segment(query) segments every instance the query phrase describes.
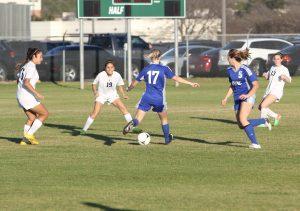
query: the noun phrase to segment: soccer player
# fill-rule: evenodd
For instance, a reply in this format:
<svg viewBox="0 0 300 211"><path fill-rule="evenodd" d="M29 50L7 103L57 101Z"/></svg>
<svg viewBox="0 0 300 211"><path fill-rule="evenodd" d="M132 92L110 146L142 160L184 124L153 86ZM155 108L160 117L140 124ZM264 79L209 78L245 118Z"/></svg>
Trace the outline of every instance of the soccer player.
<svg viewBox="0 0 300 211"><path fill-rule="evenodd" d="M199 83L193 83L183 79L183 78L177 76L173 73L169 67L161 65L160 62L161 52L155 49L147 56L151 59L151 63L142 70L137 77L131 84L128 88L128 91L132 90L140 81L144 80L146 84L146 89L142 97L139 102L137 109L135 118L126 125L123 130L123 134L125 135L131 131L133 127L136 127L142 120L147 112L152 108L152 111L157 112L160 119L165 140L165 144L169 144L172 140L173 136L170 132L167 115L167 106L165 92L166 78L171 79L180 83L191 85L193 87L199 87Z"/></svg>
<svg viewBox="0 0 300 211"><path fill-rule="evenodd" d="M124 82L120 74L115 71L115 66L112 60L106 61L104 70L99 73L95 79L92 85L92 89L94 94L95 99L94 108L92 112L89 116L82 130L82 134L84 134L92 124L99 113L102 107L105 103L112 104L118 108L124 116L125 120L129 123L132 119L132 117L123 103L120 98L117 92L117 86L119 89L119 91L124 99L128 99L128 97L125 93L123 86L124 86Z"/></svg>
<svg viewBox="0 0 300 211"><path fill-rule="evenodd" d="M28 119L24 126L24 137L20 144L23 145L31 144L34 145L39 144L38 140L34 136L35 132L42 126L43 122L47 119L49 114L46 108L40 101L45 97L39 93L36 89L36 84L39 80L39 75L35 66L42 63L43 57L41 50L34 48L29 48L27 52L26 60L20 65L18 69L17 80L18 85L17 92L17 100L20 106L25 113Z"/></svg>
<svg viewBox="0 0 300 211"><path fill-rule="evenodd" d="M255 102L255 95L259 86L256 74L247 66L242 64L242 61L248 59L250 55L248 49L242 51L242 50L231 49L228 54L228 61L231 66L227 69L227 73L229 78L230 86L227 93L225 97L222 101L222 105L225 106L229 97L233 94L234 98L234 109L236 113L236 117L239 127L244 130L252 144L248 148L256 149L260 149L261 147L257 139L254 131L254 127L263 124L267 124L271 130L271 125L266 118L256 119L248 119L252 109Z"/></svg>
<svg viewBox="0 0 300 211"><path fill-rule="evenodd" d="M271 117L275 119L274 124L274 126L278 126L281 118L281 115L274 112L268 107L275 102L279 102L283 95L283 90L286 82L291 83L291 77L289 73L289 71L286 67L282 65L282 54L278 53L276 53L273 58L274 64L269 71L263 74L264 77L268 80L269 80L269 83L262 101L260 104L259 108L261 112L261 118L266 118ZM265 127L264 123L263 125L262 123L261 127Z"/></svg>

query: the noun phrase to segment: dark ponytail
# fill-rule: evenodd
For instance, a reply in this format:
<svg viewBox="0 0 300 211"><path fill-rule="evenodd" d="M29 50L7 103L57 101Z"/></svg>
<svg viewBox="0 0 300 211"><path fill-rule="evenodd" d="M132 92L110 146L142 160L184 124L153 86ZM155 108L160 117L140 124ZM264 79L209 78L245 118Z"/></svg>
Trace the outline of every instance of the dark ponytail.
<svg viewBox="0 0 300 211"><path fill-rule="evenodd" d="M16 71L19 72L22 67L27 63L32 60L33 56L37 56L36 55L41 52L41 50L37 48L28 48L25 60L21 63L18 63L16 66Z"/></svg>
<svg viewBox="0 0 300 211"><path fill-rule="evenodd" d="M228 54L228 55L230 58L234 58L237 62L241 62L243 60L248 60L246 59L250 58L250 53L248 48L247 48L244 50L231 49Z"/></svg>

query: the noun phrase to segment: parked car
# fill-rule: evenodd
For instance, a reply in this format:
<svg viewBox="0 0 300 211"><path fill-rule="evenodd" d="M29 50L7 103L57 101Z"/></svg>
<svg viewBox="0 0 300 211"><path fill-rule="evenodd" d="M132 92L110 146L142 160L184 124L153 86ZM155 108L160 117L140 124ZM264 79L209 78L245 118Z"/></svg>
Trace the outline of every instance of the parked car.
<svg viewBox="0 0 300 211"><path fill-rule="evenodd" d="M294 45L296 46L291 46L284 49L279 52L283 55L283 62L282 64L288 68L290 73L290 75L300 74L300 45ZM268 60L267 64L268 70L273 64L274 66L273 59L274 54L269 54L268 56Z"/></svg>
<svg viewBox="0 0 300 211"><path fill-rule="evenodd" d="M79 58L80 52L80 45L70 45L68 46L63 46L57 47L47 52L44 56L44 60L41 65L37 66L38 68L41 80L47 80L56 81L62 79L62 66L63 50L65 50L65 73L66 81L72 81L79 80L79 74L80 62ZM116 71L120 72L121 75L124 75L123 71L124 63L124 58L114 56L109 52L104 49L97 46L89 45L84 45L84 71L85 69L84 78L87 79L91 79L95 77L103 68L105 61L110 59L114 61L116 65ZM136 60L133 59L133 70L136 71L137 67Z"/></svg>
<svg viewBox="0 0 300 211"><path fill-rule="evenodd" d="M250 52L251 58L244 62L248 65L258 74L256 75L262 75L266 70L266 62L268 58L268 54L275 53L282 49L287 48L285 47L293 46L293 44L287 41L281 39L265 38L252 38L250 39L244 39L232 41L228 43L225 47L221 49L219 58L219 62L218 65L219 65L221 69L226 69L226 68L229 64L227 59L227 55L230 49L244 49L249 48Z"/></svg>
<svg viewBox="0 0 300 211"><path fill-rule="evenodd" d="M221 72L218 71L218 66L219 54L220 48L212 48L212 49L205 51L199 55L192 56L189 61L189 66L190 74L192 75L196 75L215 76L221 76Z"/></svg>
<svg viewBox="0 0 300 211"><path fill-rule="evenodd" d="M28 48L39 48L44 53L45 53L54 48L59 46L70 45L73 43L70 41L64 41L60 40L56 41L39 41L35 40L23 41L17 40L19 41L14 40L16 41L8 41L7 43L16 53L16 61L18 62L23 61L26 55Z"/></svg>
<svg viewBox="0 0 300 211"><path fill-rule="evenodd" d="M15 75L16 71L15 70L16 62L15 57L16 53L9 47L5 41L1 40L0 41L0 81L8 80L12 80L15 79Z"/></svg>
<svg viewBox="0 0 300 211"><path fill-rule="evenodd" d="M124 44L127 43L127 34L123 33L119 33L113 34L107 33L109 34L89 34L88 44L91 45L95 45L100 47L110 52L112 55L122 57L124 56ZM141 38L142 37L136 36L132 36L132 57L134 58L138 58L143 60L144 56L144 53L147 53L148 51L152 46Z"/></svg>
<svg viewBox="0 0 300 211"><path fill-rule="evenodd" d="M178 61L178 65L179 75L185 76L186 74L186 66L185 68L186 60L186 46L179 46L178 51L179 58ZM164 53L161 57L161 64L169 66L174 72L175 70L175 48L173 48L168 51ZM203 52L212 49L212 47L199 45L189 45L189 58L197 57Z"/></svg>

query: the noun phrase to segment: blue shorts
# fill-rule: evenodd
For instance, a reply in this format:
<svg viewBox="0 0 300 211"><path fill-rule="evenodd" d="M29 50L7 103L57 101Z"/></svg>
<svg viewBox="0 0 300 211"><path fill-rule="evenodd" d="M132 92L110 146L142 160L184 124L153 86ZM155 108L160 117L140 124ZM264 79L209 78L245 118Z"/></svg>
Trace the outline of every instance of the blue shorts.
<svg viewBox="0 0 300 211"><path fill-rule="evenodd" d="M152 108L152 111L157 112L159 113L164 111L165 109L166 111L166 105L162 102L164 101L158 101L154 102L153 100L149 100L144 98L142 98L139 103L137 108L140 110L147 112L148 111Z"/></svg>
<svg viewBox="0 0 300 211"><path fill-rule="evenodd" d="M234 110L236 111L240 110L241 103L244 102L248 102L253 104L254 106L255 102L255 97L256 99L255 95L245 100L237 99L234 100Z"/></svg>

